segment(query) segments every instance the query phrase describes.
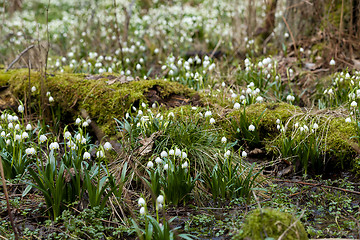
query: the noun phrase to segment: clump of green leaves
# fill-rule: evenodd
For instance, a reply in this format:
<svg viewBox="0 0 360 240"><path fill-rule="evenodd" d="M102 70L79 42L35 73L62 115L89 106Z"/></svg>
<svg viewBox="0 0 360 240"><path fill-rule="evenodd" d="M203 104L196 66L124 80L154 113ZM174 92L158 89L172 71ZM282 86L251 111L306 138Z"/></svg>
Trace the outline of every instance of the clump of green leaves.
<svg viewBox="0 0 360 240"><path fill-rule="evenodd" d="M190 172L189 165L191 161L187 158L187 154L179 149L175 148L168 151L163 151L161 155L162 155L162 160L159 156L156 160L157 167L153 167L153 163L149 161L147 171L149 175L150 181L145 180L148 184L152 190L155 195L159 195L161 190L164 192L167 201L177 205L185 201L188 196L194 188L199 176L193 177Z"/></svg>
<svg viewBox="0 0 360 240"><path fill-rule="evenodd" d="M157 138L154 145L155 147L155 152L159 154L164 149L171 149L173 145L181 149L187 149L187 153L193 164L195 172L201 173L208 167L212 168L216 163L216 153L223 147L219 137L220 131L213 125L208 123L212 113L211 111L206 111L202 113L200 108L180 108L179 112L174 113L174 120L170 122L164 133Z"/></svg>
<svg viewBox="0 0 360 240"><path fill-rule="evenodd" d="M52 227L55 231L48 236L49 239L102 239L110 237L122 238L128 236L130 233L130 231L126 230L119 224L108 225L107 220L110 214L109 209L105 208L101 210L99 207L85 209L77 214L69 210L63 211L59 217L54 221L47 221L46 224L48 227ZM58 224L62 224L61 231L56 231Z"/></svg>
<svg viewBox="0 0 360 240"><path fill-rule="evenodd" d="M283 125L278 124L280 132L278 143L278 149L280 153L282 158L286 158L291 159L294 166L298 166L298 169L302 170L306 175L310 166L312 167L312 173L320 173L324 170L325 165L323 157L322 142L322 136L318 129L319 127L317 123L310 124L310 129L307 125L306 122L302 123L297 122L293 126L293 128L288 125L289 129L284 127Z"/></svg>
<svg viewBox="0 0 360 240"><path fill-rule="evenodd" d="M259 133L260 133L258 127L262 117L266 110L266 109L260 114L258 118L254 120L250 119L249 118L246 113L246 108L244 105L243 110L239 110L236 112L240 113L236 116L233 116L230 120L231 128L232 132L236 139L240 141L240 143L245 143L250 147L255 148L253 147L258 147L261 145L261 141Z"/></svg>
<svg viewBox="0 0 360 240"><path fill-rule="evenodd" d="M253 188L258 184L257 178L262 171L255 171L255 163L248 167L236 159L231 155L227 156L227 155L223 158L219 157L218 163L215 166L211 172L204 174L205 183L210 190L215 201L218 200L225 199L230 201L234 198L241 198L249 200L251 196Z"/></svg>

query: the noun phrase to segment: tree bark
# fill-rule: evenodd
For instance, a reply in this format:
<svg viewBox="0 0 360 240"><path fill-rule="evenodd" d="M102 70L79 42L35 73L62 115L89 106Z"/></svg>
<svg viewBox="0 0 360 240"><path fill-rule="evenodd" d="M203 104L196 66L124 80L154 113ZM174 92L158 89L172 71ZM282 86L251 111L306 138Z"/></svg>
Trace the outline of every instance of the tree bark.
<svg viewBox="0 0 360 240"><path fill-rule="evenodd" d="M265 40L271 35L274 29L275 25L275 15L277 3L277 0L271 0L267 1L266 13L266 17L262 27L258 28L255 33L254 36L256 36L256 44L260 46L261 45L262 45Z"/></svg>
<svg viewBox="0 0 360 240"><path fill-rule="evenodd" d="M293 35L296 40L298 40L304 36L309 36L313 35L320 25L323 18L324 12L324 0L315 0L305 1L291 0L287 0L286 5L285 18ZM288 31L284 26L284 33Z"/></svg>

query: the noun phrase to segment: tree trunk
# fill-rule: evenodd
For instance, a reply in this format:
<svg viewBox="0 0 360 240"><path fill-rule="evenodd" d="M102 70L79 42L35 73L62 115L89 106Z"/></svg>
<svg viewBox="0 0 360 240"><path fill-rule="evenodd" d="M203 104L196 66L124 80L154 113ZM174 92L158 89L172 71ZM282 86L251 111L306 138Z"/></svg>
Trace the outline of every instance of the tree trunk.
<svg viewBox="0 0 360 240"><path fill-rule="evenodd" d="M256 36L256 43L258 46L262 45L265 40L270 36L274 29L275 25L275 15L277 3L277 0L268 0L267 2L266 13L266 17L262 27L258 28L255 33L254 36Z"/></svg>
<svg viewBox="0 0 360 240"><path fill-rule="evenodd" d="M12 0L11 2L10 0L10 5L9 10L10 14L12 14L16 11L21 10L22 4L22 0Z"/></svg>
<svg viewBox="0 0 360 240"><path fill-rule="evenodd" d="M255 0L248 0L248 6L247 27L247 36L250 40L253 37L254 31L256 27L256 11Z"/></svg>
<svg viewBox="0 0 360 240"><path fill-rule="evenodd" d="M312 36L318 28L321 23L324 13L324 1L322 0L301 1L295 0L287 0L286 5L285 18L289 26L289 29L286 28L285 23L284 26L283 33L292 31L291 32L296 40L298 40L304 36Z"/></svg>
<svg viewBox="0 0 360 240"><path fill-rule="evenodd" d="M354 34L353 34L356 38L360 38L360 31L359 33L360 27L360 1L358 0L352 0L352 30Z"/></svg>

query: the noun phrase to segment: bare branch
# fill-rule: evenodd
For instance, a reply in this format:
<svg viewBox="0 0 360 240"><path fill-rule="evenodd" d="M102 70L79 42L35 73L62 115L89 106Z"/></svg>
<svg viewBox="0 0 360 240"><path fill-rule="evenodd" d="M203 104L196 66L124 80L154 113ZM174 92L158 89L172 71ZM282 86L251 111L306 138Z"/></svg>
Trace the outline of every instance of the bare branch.
<svg viewBox="0 0 360 240"><path fill-rule="evenodd" d="M19 54L10 64L5 71L6 72L18 61L19 61L20 58L31 49L36 45L31 45L28 47Z"/></svg>

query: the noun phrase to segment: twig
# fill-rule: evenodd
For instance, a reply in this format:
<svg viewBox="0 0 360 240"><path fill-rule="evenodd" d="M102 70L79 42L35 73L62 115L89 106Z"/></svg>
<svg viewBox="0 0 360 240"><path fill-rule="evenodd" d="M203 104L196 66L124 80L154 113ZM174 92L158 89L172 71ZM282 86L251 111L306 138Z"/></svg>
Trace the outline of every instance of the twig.
<svg viewBox="0 0 360 240"><path fill-rule="evenodd" d="M283 15L282 17L284 22L289 32L293 42L295 54L296 56L298 55L297 50L297 48L295 40L291 30L285 18L284 17Z"/></svg>
<svg viewBox="0 0 360 240"><path fill-rule="evenodd" d="M260 202L254 191L252 191L252 192L257 203L260 210L262 209Z"/></svg>
<svg viewBox="0 0 360 240"><path fill-rule="evenodd" d="M135 0L132 0L132 1L129 6L129 12L124 5L123 9L124 11L126 16L125 23L124 40L127 41L128 37L128 33L130 21L132 14L132 8L135 2Z"/></svg>
<svg viewBox="0 0 360 240"><path fill-rule="evenodd" d="M10 203L9 202L9 198L5 181L4 171L3 169L2 160L0 156L0 172L2 180L3 188L3 189L5 196L7 204L7 208L10 221L14 232L15 240L18 240L18 235L17 231L13 218L11 211Z"/></svg>
<svg viewBox="0 0 360 240"><path fill-rule="evenodd" d="M5 26L5 18L6 8L6 4L5 6L6 1L3 1L3 10L2 19L3 23L1 27L2 30L3 26Z"/></svg>
<svg viewBox="0 0 360 240"><path fill-rule="evenodd" d="M219 47L222 41L222 37L221 37L218 42L216 46L212 52L210 56L210 58L214 58L213 57L215 53Z"/></svg>
<svg viewBox="0 0 360 240"><path fill-rule="evenodd" d="M35 46L36 45L31 45L28 47L19 54L10 64L5 71L6 73L18 60L19 62L19 60L24 54Z"/></svg>
<svg viewBox="0 0 360 240"><path fill-rule="evenodd" d="M123 70L124 68L124 64L123 49L120 37L119 28L117 25L118 25L117 19L117 15L116 11L117 7L116 0L113 0L114 10L114 17L115 25L114 23L115 30L117 41L119 45L120 50L121 66Z"/></svg>
<svg viewBox="0 0 360 240"><path fill-rule="evenodd" d="M310 2L306 0L301 0L304 2L312 6L313 6L313 3Z"/></svg>
<svg viewBox="0 0 360 240"><path fill-rule="evenodd" d="M354 5L354 1L350 1L352 2L353 11L352 9L350 19L350 24L349 29L350 29L349 33L351 37L354 37L354 14L356 7ZM353 45L351 42L349 45L350 58L353 59L354 59L353 52Z"/></svg>
<svg viewBox="0 0 360 240"><path fill-rule="evenodd" d="M6 238L0 235L0 238L3 239L8 240L8 238Z"/></svg>
<svg viewBox="0 0 360 240"><path fill-rule="evenodd" d="M343 62L345 64L351 67L352 69L354 66L355 65L348 62L343 59L342 59L339 57L337 57L337 53L334 59L337 61ZM336 46L338 46L337 44Z"/></svg>
<svg viewBox="0 0 360 240"><path fill-rule="evenodd" d="M339 29L340 27L339 32L339 39L341 38L343 31L344 26L343 28L343 23L344 7L344 0L342 0L341 11L340 20L340 24Z"/></svg>
<svg viewBox="0 0 360 240"><path fill-rule="evenodd" d="M310 183L298 181L284 180L279 179L275 179L272 181L282 182L295 183L304 185L308 185L316 187L327 188L341 191L355 194L360 195L360 192L346 189L337 187L330 186L326 185Z"/></svg>
<svg viewBox="0 0 360 240"><path fill-rule="evenodd" d="M31 62L29 57L28 64L28 92L29 106L31 102ZM25 98L25 113L27 112L26 109L30 110L29 111L29 116L31 116L31 107L27 107L27 104L26 99L28 98Z"/></svg>
<svg viewBox="0 0 360 240"><path fill-rule="evenodd" d="M46 80L46 75L48 63L48 56L50 48L50 38L48 25L49 21L48 19L48 15L50 4L50 0L49 0L48 5L46 9L46 20L47 26L46 24L47 30L46 29L47 33L47 44L45 60L45 78Z"/></svg>
<svg viewBox="0 0 360 240"><path fill-rule="evenodd" d="M115 208L115 206L112 201L111 198L109 201L112 207L115 212L115 213L120 220L121 220L124 225L126 225L126 224L119 214ZM123 211L121 207L119 202L115 196L113 192L112 195L114 196L114 200L115 199L118 206L121 212L121 213L125 218L126 220L126 216Z"/></svg>
<svg viewBox="0 0 360 240"><path fill-rule="evenodd" d="M301 219L305 212L305 210L303 210L299 218L295 219L297 220L293 222L279 237L278 240L282 240L282 238L286 235L289 230L295 226L300 219Z"/></svg>

